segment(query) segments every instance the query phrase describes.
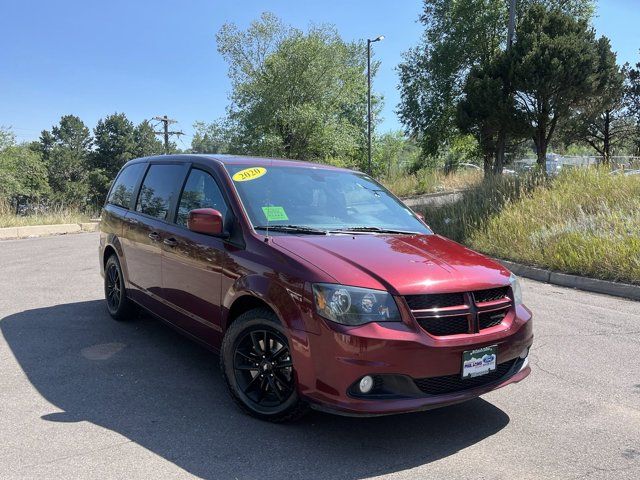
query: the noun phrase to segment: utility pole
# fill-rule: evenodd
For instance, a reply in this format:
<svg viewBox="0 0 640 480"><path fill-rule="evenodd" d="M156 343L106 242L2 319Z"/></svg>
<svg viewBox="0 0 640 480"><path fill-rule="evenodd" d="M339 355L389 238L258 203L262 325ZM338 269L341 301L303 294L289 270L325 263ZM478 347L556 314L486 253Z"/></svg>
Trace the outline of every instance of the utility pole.
<svg viewBox="0 0 640 480"><path fill-rule="evenodd" d="M368 39L367 42L367 104L367 118L368 150L368 161L367 172L370 176L372 172L371 167L371 85L370 64L371 40Z"/></svg>
<svg viewBox="0 0 640 480"><path fill-rule="evenodd" d="M515 27L516 9L516 0L510 0L509 11L508 33L507 50L508 50L512 47L514 36Z"/></svg>
<svg viewBox="0 0 640 480"><path fill-rule="evenodd" d="M372 123L371 106L371 70L370 66L371 60L371 44L383 40L385 36L381 35L372 40L367 38L367 120L368 154L368 174L372 175L372 167L371 163L372 159L371 148Z"/></svg>
<svg viewBox="0 0 640 480"><path fill-rule="evenodd" d="M495 162L493 166L493 174L501 175L503 171L506 154L507 137L504 126L499 132L496 148ZM516 7L516 0L509 0L509 10L508 33L506 49L507 53L512 48L514 39L515 29ZM503 88L506 95L512 96L510 91L511 86L506 84Z"/></svg>
<svg viewBox="0 0 640 480"><path fill-rule="evenodd" d="M169 154L169 137L172 135L180 136L178 135L184 135L184 132L180 131L169 131L168 128L170 124L177 123L177 120L169 119L167 115L161 116L163 117L157 116L152 119L163 123L163 131L158 132L158 131L153 132L157 135L163 135L164 139L164 144L165 154Z"/></svg>

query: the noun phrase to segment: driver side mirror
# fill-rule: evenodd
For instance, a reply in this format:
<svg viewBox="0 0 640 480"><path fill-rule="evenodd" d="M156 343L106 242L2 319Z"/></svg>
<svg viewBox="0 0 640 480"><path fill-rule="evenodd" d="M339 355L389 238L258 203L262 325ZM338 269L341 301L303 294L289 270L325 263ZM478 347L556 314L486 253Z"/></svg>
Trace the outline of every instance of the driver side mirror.
<svg viewBox="0 0 640 480"><path fill-rule="evenodd" d="M224 229L222 214L217 210L210 208L193 209L188 213L187 225L188 229L194 232L200 233L213 236L224 236L223 227Z"/></svg>

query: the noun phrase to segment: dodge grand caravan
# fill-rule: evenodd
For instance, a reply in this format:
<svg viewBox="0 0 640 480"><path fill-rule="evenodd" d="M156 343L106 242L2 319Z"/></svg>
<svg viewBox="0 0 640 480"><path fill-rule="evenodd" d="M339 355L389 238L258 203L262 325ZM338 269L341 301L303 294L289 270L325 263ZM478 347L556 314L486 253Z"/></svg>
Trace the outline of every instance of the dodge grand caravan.
<svg viewBox="0 0 640 480"><path fill-rule="evenodd" d="M302 162L216 155L178 155L133 159L122 168L110 190L102 215L99 255L108 311L115 320L130 319L133 307L141 307L219 354L221 371L232 398L247 413L269 421L286 421L301 416L309 407L349 415L380 415L427 409L461 402L525 378L529 374L528 353L533 339L531 313L523 304L518 279L501 265L431 231L427 224L371 177L354 171Z"/></svg>

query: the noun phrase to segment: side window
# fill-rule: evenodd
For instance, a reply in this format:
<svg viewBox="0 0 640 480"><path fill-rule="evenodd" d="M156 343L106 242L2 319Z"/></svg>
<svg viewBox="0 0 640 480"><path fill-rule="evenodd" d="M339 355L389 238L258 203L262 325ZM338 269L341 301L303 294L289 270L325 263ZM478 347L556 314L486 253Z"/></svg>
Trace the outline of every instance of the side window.
<svg viewBox="0 0 640 480"><path fill-rule="evenodd" d="M128 209L130 206L135 187L143 171L146 164L142 163L137 163L124 168L117 177L111 190L107 200L107 203L119 206Z"/></svg>
<svg viewBox="0 0 640 480"><path fill-rule="evenodd" d="M151 165L146 175L140 190L136 207L136 211L155 217L162 220L166 220L171 205L178 195L183 176L184 166L182 165L171 164L161 165Z"/></svg>
<svg viewBox="0 0 640 480"><path fill-rule="evenodd" d="M211 175L201 170L196 169L192 169L182 193L177 213L176 224L186 226L189 211L200 208L212 208L218 210L225 218L227 211L227 207L221 192Z"/></svg>

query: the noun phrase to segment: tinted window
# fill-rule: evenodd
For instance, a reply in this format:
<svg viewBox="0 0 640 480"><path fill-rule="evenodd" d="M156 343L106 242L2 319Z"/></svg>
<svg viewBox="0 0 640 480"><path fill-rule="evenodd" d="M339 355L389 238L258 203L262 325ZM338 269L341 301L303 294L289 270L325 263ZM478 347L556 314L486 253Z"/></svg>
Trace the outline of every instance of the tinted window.
<svg viewBox="0 0 640 480"><path fill-rule="evenodd" d="M183 175L184 167L181 165L151 165L146 175L141 187L136 207L136 211L158 218L166 221L168 212L172 203L177 196L184 176Z"/></svg>
<svg viewBox="0 0 640 480"><path fill-rule="evenodd" d="M220 190L211 175L201 170L193 169L190 173L180 200L176 222L177 224L186 226L189 211L200 208L212 208L218 210L224 217L227 211L227 208Z"/></svg>
<svg viewBox="0 0 640 480"><path fill-rule="evenodd" d="M125 167L118 176L112 188L107 201L108 203L126 208L130 206L135 187L143 170L146 165L143 162Z"/></svg>

